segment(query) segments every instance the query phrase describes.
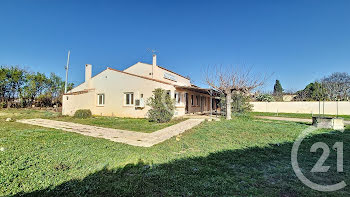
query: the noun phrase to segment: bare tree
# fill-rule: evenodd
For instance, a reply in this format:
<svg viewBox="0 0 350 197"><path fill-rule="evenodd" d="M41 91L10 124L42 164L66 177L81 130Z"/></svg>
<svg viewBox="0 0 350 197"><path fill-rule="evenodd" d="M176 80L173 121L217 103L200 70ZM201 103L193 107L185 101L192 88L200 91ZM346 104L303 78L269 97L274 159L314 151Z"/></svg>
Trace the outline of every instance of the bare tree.
<svg viewBox="0 0 350 197"><path fill-rule="evenodd" d="M334 100L332 101L341 100L347 100L349 99L350 89L350 75L346 73L344 73L336 72L327 77L326 77L321 80L322 84L326 91L329 100Z"/></svg>
<svg viewBox="0 0 350 197"><path fill-rule="evenodd" d="M242 93L246 95L250 93L254 89L258 87L263 85L267 77L263 78L251 75L251 69L244 69L236 67L228 67L224 68L221 66L214 66L212 67L208 66L204 74L205 76L205 80L206 84L212 88L220 93L225 95L226 99L226 119L229 120L231 119L231 107L232 93Z"/></svg>

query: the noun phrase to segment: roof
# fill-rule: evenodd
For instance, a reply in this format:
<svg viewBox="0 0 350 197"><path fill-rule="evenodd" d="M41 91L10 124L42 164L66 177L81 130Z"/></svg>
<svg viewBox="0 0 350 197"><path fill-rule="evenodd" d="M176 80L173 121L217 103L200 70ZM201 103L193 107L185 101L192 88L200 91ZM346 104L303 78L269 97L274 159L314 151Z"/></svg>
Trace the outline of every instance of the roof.
<svg viewBox="0 0 350 197"><path fill-rule="evenodd" d="M199 88L199 87L192 84L190 85L192 86L180 86L176 85L163 81L160 80L147 77L134 74L122 71L108 67L107 68L107 69L99 73L93 77L92 78L96 77L98 75L107 70L110 70L125 74L130 75L136 77L142 78L148 80L154 81L156 82L174 86L174 87L184 89L191 90L197 92L204 93L208 94L210 89ZM80 91L67 93L63 95L75 95L84 94L88 92L88 89ZM171 72L180 76L183 77L183 76L181 75L166 69L162 67L158 66L159 67L167 71ZM185 77L184 77L184 78L189 79Z"/></svg>
<svg viewBox="0 0 350 197"><path fill-rule="evenodd" d="M63 95L78 95L88 93L88 90L81 90L83 91L79 91L66 93Z"/></svg>
<svg viewBox="0 0 350 197"><path fill-rule="evenodd" d="M107 69L99 73L93 77L92 78L96 77L98 75L107 70L110 70L118 72L129 75L145 79L161 83L169 85L175 85L164 81L163 81L151 78L149 78L147 77L134 74L122 71L108 67L107 68ZM85 90L73 92L66 93L63 95L75 95L84 94L88 92L88 91L86 88ZM77 87L83 84L83 83L77 86Z"/></svg>
<svg viewBox="0 0 350 197"><path fill-rule="evenodd" d="M167 69L161 66L157 65L158 67L162 69L177 75L187 79L190 80L189 77L186 77L175 72ZM152 64L145 63L141 62L141 63L145 64L152 65Z"/></svg>
<svg viewBox="0 0 350 197"><path fill-rule="evenodd" d="M169 85L173 85L173 84L159 80L147 77L134 74L126 72L111 68L107 67L107 69L114 71L115 71L125 74L141 78L154 81L157 82Z"/></svg>
<svg viewBox="0 0 350 197"><path fill-rule="evenodd" d="M211 89L203 88L201 88L193 86L192 87L190 86L181 86L175 85L176 88L181 89L188 90L200 93L209 94L210 94Z"/></svg>

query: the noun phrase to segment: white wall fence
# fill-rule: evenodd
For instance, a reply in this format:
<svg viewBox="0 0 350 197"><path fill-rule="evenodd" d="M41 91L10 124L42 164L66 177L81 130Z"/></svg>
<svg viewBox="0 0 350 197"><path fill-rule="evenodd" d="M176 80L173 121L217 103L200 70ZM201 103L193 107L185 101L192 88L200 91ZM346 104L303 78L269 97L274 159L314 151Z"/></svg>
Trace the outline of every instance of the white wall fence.
<svg viewBox="0 0 350 197"><path fill-rule="evenodd" d="M253 106L253 111L257 112L290 113L309 113L318 114L319 112L319 102L317 101L312 101L310 102L249 102L254 105ZM350 102L346 101L341 101L339 102L338 103L338 114L341 115L350 115ZM324 114L337 114L337 102L329 101L325 102L324 103ZM323 103L321 100L320 107L320 112L322 115L323 111Z"/></svg>

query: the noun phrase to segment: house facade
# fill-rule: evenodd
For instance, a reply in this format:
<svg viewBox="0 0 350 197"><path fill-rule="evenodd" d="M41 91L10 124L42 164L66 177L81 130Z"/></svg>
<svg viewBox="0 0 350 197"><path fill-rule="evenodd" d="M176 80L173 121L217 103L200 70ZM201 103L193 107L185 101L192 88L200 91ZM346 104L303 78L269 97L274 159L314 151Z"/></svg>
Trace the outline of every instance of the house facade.
<svg viewBox="0 0 350 197"><path fill-rule="evenodd" d="M209 89L204 89L193 85L188 78L157 65L156 60L156 55L154 55L152 64L139 62L122 71L106 67L108 68L92 78L92 65L85 65L85 81L81 84L70 91L63 96L62 111L62 115L74 115L75 111L81 109L90 109L93 115L141 118L145 118L150 107L146 104L147 99L153 95L153 91L157 88L161 88L168 91L168 93L175 101L175 116L182 116L186 114L199 113L205 113L216 109L217 101L211 97Z"/></svg>

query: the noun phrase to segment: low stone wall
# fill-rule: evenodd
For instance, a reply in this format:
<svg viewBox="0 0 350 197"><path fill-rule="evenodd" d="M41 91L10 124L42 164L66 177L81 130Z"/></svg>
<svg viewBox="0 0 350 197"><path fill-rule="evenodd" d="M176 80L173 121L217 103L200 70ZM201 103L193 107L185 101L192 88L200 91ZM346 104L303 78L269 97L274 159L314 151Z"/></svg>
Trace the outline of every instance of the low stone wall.
<svg viewBox="0 0 350 197"><path fill-rule="evenodd" d="M319 106L319 102L317 101L312 101L310 102L250 102L253 106L253 111L258 112L289 113L303 113L318 114L320 109L320 111L321 115L323 112L323 102L320 103L320 108ZM324 114L337 114L337 102L329 101L325 102L324 103ZM342 102L338 102L338 114L341 115L350 115L350 102L346 101L340 101Z"/></svg>

